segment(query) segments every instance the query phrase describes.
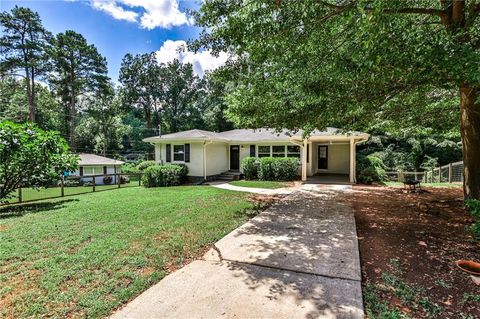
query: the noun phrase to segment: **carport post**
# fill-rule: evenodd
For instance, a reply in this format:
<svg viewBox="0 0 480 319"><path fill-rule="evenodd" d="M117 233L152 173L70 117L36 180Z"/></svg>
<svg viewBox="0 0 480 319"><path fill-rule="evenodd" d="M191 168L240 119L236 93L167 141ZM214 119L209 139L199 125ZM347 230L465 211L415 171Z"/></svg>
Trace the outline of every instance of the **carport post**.
<svg viewBox="0 0 480 319"><path fill-rule="evenodd" d="M306 181L307 179L307 153L308 141L305 137L302 150L302 172L301 177L302 181Z"/></svg>
<svg viewBox="0 0 480 319"><path fill-rule="evenodd" d="M355 175L355 157L356 153L355 146L355 142L353 138L351 139L350 140L350 175L350 183L354 183L356 182Z"/></svg>

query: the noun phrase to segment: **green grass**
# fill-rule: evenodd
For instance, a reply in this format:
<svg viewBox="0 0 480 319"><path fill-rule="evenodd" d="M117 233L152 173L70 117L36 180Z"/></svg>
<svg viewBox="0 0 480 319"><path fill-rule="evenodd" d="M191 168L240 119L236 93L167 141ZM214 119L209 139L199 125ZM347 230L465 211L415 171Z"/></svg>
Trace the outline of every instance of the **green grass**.
<svg viewBox="0 0 480 319"><path fill-rule="evenodd" d="M423 183L422 181L421 186L422 187L436 187L455 188L461 188L464 186L460 183ZM385 182L386 187L387 186L394 187L404 187L404 184L400 182Z"/></svg>
<svg viewBox="0 0 480 319"><path fill-rule="evenodd" d="M50 187L48 188L41 188L37 189L29 188L22 188L22 201L29 201L57 197L61 196L61 187ZM77 187L65 187L64 190L65 195L75 195L80 194L89 193L93 191L92 186L79 186ZM99 191L113 189L117 189L119 185L96 185L96 191ZM122 184L121 187L131 187L138 186L138 181L131 181L126 184ZM18 202L18 191L15 192L15 197L9 200L10 203L14 203Z"/></svg>
<svg viewBox="0 0 480 319"><path fill-rule="evenodd" d="M236 180L238 181L233 181L229 183L232 185L244 187L260 188L271 189L275 189L279 188L288 187L289 186L288 182L270 181L247 180L246 180Z"/></svg>
<svg viewBox="0 0 480 319"><path fill-rule="evenodd" d="M90 317L97 318L105 316L164 277L168 269L175 269L191 259L201 256L207 247L244 222L255 207L247 198L248 194L228 191L206 186L184 186L165 188L152 188L134 187L0 208L0 317L24 318L55 317Z"/></svg>

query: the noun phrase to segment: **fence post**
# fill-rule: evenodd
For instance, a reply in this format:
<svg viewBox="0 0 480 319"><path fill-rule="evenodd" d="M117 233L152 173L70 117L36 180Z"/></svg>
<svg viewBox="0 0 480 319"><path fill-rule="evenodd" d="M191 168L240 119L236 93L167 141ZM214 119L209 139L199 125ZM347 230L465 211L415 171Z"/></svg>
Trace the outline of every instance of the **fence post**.
<svg viewBox="0 0 480 319"><path fill-rule="evenodd" d="M434 181L434 170L432 167L431 174L431 181L429 182L433 183Z"/></svg>
<svg viewBox="0 0 480 319"><path fill-rule="evenodd" d="M91 178L93 179L92 182L92 189L94 193L96 190L96 179L95 175Z"/></svg>
<svg viewBox="0 0 480 319"><path fill-rule="evenodd" d="M439 183L443 182L442 181L442 179L441 166L437 169L439 169Z"/></svg>
<svg viewBox="0 0 480 319"><path fill-rule="evenodd" d="M64 197L65 193L64 195L64 176L63 174L60 181L61 191L61 197Z"/></svg>
<svg viewBox="0 0 480 319"><path fill-rule="evenodd" d="M18 198L20 204L22 201L22 189L20 186L18 189Z"/></svg>
<svg viewBox="0 0 480 319"><path fill-rule="evenodd" d="M117 180L118 188L122 187L121 186L121 184L120 181L121 183L120 179L121 181L120 174L115 175L117 176Z"/></svg>
<svg viewBox="0 0 480 319"><path fill-rule="evenodd" d="M415 170L414 174L414 178L416 182L418 179L418 174Z"/></svg>
<svg viewBox="0 0 480 319"><path fill-rule="evenodd" d="M453 182L453 167L452 163L449 163L449 165L448 170L449 168L448 175L448 182L451 183Z"/></svg>
<svg viewBox="0 0 480 319"><path fill-rule="evenodd" d="M138 176L138 185L141 186L141 179L142 175L140 174L136 175Z"/></svg>

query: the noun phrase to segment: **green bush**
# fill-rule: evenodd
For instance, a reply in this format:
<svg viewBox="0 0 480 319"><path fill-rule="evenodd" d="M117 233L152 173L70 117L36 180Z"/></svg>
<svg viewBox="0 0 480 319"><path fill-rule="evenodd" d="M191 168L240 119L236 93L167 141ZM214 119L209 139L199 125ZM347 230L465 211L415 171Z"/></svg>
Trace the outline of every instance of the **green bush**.
<svg viewBox="0 0 480 319"><path fill-rule="evenodd" d="M366 156L359 156L357 163L357 170L358 182L366 184L370 184L374 182L381 182L386 181L387 177L384 164L381 158L373 155Z"/></svg>
<svg viewBox="0 0 480 319"><path fill-rule="evenodd" d="M298 179L298 168L299 162L297 158L275 158L271 157L257 158L248 157L242 160L242 170L247 180L256 179L268 181L286 181Z"/></svg>
<svg viewBox="0 0 480 319"><path fill-rule="evenodd" d="M155 161L143 161L137 165L137 170L140 171L144 171L149 167L156 165ZM123 170L124 172L126 171L124 170Z"/></svg>
<svg viewBox="0 0 480 319"><path fill-rule="evenodd" d="M471 226L471 230L477 238L480 238L480 200L466 200L465 204L471 215L475 218L476 222Z"/></svg>
<svg viewBox="0 0 480 319"><path fill-rule="evenodd" d="M104 176L103 179L103 183L104 185L108 185L112 184L113 179L112 176Z"/></svg>
<svg viewBox="0 0 480 319"><path fill-rule="evenodd" d="M142 177L142 182L145 187L154 187L173 186L180 185L186 181L188 172L188 169L186 165L166 164L162 165L158 165L150 166L146 168Z"/></svg>
<svg viewBox="0 0 480 319"><path fill-rule="evenodd" d="M247 157L242 160L241 167L242 171L244 175L245 179L250 180L256 179L258 178L258 174L259 158L253 157Z"/></svg>

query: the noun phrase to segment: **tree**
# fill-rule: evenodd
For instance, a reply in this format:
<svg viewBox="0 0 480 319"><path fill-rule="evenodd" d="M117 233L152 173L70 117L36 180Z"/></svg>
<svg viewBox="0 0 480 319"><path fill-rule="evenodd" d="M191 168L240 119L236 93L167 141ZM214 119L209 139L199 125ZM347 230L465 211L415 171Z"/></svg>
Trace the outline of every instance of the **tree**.
<svg viewBox="0 0 480 319"><path fill-rule="evenodd" d="M37 187L46 186L53 182L58 180L60 175L65 171L74 171L77 165L78 157L70 153L68 145L62 137L56 132L42 130L32 123L18 124L8 121L0 122L0 202L12 197L12 192L19 187Z"/></svg>
<svg viewBox="0 0 480 319"><path fill-rule="evenodd" d="M328 125L341 125L347 128L370 128L382 120L399 127L419 127L444 121L442 114L448 113L448 119L457 118L462 139L464 166L464 192L466 198L480 198L480 100L480 40L480 1L440 0L373 1L369 0L347 1L314 0L296 1L260 1L242 2L222 0L205 1L196 17L197 23L204 27L201 39L194 45L211 47L214 52L228 51L238 56L229 80L236 84L227 97L230 116L237 124L254 127L265 126L311 129ZM439 96L449 97L456 91L458 95L449 99L459 101L460 106L452 107L453 103L429 103Z"/></svg>
<svg viewBox="0 0 480 319"><path fill-rule="evenodd" d="M123 59L120 70L119 81L122 85L122 95L125 104L132 108L138 108L143 110L143 115L148 129L152 129L161 123L159 116L155 121L154 115L159 113L161 104L160 99L161 86L159 73L160 69L154 53L148 54L139 54L134 56L128 53Z"/></svg>
<svg viewBox="0 0 480 319"><path fill-rule="evenodd" d="M122 148L123 136L128 132L128 127L122 123L122 105L119 97L114 94L105 94L89 99L85 116L83 116L77 128L77 134L80 140L84 140L83 145L89 148L92 147L98 152L105 156L117 151Z"/></svg>
<svg viewBox="0 0 480 319"><path fill-rule="evenodd" d="M74 151L76 148L76 143L75 132L77 121L77 115L79 99L110 89L107 74L107 63L105 58L99 53L94 45L89 45L83 36L73 31L67 31L64 33L59 33L52 42L52 47L49 53L52 59L52 67L53 71L50 75L50 82L54 90L61 100L64 106L65 126L65 134L68 135L70 146Z"/></svg>
<svg viewBox="0 0 480 319"><path fill-rule="evenodd" d="M225 84L221 78L216 78L216 73L210 73L205 75L203 85L204 89L199 94L200 103L202 104L202 116L204 124L204 128L208 130L220 132L230 130L234 128L233 123L227 119L225 113L228 106L225 100L227 89Z"/></svg>
<svg viewBox="0 0 480 319"><path fill-rule="evenodd" d="M168 131L173 132L202 127L202 114L201 110L202 106L198 98L200 90L202 90L202 83L199 78L193 72L193 68L190 63L182 64L177 59L161 66L161 99L163 115Z"/></svg>
<svg viewBox="0 0 480 319"><path fill-rule="evenodd" d="M29 108L28 99L25 94L26 82L23 78L16 78L8 76L0 79L0 121L5 120L10 120L19 123L23 123L29 119ZM45 130L60 130L59 104L50 90L46 86L39 85L36 90L35 98L36 112L36 121L38 126Z"/></svg>
<svg viewBox="0 0 480 319"><path fill-rule="evenodd" d="M29 121L36 122L36 78L43 76L47 70L47 57L45 53L51 35L43 26L38 13L34 12L27 8L15 6L10 12L0 12L0 24L3 29L3 36L0 37L0 45L2 48L2 54L0 60L0 74L21 75L16 71L23 70L26 83L26 92L29 108Z"/></svg>

